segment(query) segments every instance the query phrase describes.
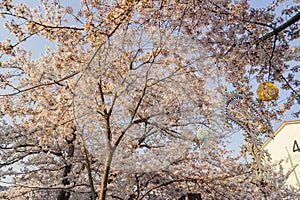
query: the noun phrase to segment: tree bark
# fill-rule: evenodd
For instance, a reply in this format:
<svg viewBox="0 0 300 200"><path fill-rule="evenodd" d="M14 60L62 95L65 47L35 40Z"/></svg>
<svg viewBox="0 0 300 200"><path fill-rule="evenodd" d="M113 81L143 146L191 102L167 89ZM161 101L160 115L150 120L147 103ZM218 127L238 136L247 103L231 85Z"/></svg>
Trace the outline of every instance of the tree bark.
<svg viewBox="0 0 300 200"><path fill-rule="evenodd" d="M116 146L113 147L112 145L111 136L110 117L111 111L107 112L106 108L104 111L105 125L106 133L105 131L106 141L106 158L104 163L104 167L103 167L101 183L100 190L99 200L105 200L106 196L108 181L109 174L112 160L114 152L116 148Z"/></svg>
<svg viewBox="0 0 300 200"><path fill-rule="evenodd" d="M82 144L84 151L85 159L87 167L89 182L91 189L91 200L96 200L96 194L95 190L92 176L91 163L89 159L87 150L84 143L84 141L82 138Z"/></svg>
<svg viewBox="0 0 300 200"><path fill-rule="evenodd" d="M76 137L75 133L73 133L73 137L70 140L66 139L68 145L69 145L68 149L67 156L68 159L74 157L74 155L75 147L73 142L75 141ZM72 164L67 164L64 168L62 184L65 186L69 185L70 183L69 179L67 177L70 172L71 172ZM71 194L70 191L66 190L60 190L60 191L58 195L57 200L69 200Z"/></svg>
<svg viewBox="0 0 300 200"><path fill-rule="evenodd" d="M113 155L114 154L114 150L111 148L110 152L107 152L106 158L104 166L102 173L102 178L101 182L100 191L99 200L105 200L106 196L108 181L108 180L110 169L111 164Z"/></svg>
<svg viewBox="0 0 300 200"><path fill-rule="evenodd" d="M255 44L259 44L260 42L264 41L273 36L278 34L280 32L284 30L293 24L300 20L300 12L298 13L290 19L283 24L277 28L276 28L271 32L270 32L258 39L255 43Z"/></svg>

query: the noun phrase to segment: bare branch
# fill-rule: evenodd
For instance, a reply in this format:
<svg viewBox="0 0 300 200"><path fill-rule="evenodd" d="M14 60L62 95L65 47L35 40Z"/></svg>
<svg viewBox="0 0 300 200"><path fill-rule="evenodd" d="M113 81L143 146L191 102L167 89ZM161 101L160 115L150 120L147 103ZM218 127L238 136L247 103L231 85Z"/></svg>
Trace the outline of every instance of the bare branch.
<svg viewBox="0 0 300 200"><path fill-rule="evenodd" d="M70 78L80 73L78 72L76 72L63 78L59 80L50 82L50 83L39 84L39 85L34 86L21 90L20 90L17 92L12 93L8 94L0 95L1 96L12 96L16 95L20 93L26 92L40 87L52 85L57 84L61 84L59 83Z"/></svg>
<svg viewBox="0 0 300 200"><path fill-rule="evenodd" d="M255 43L256 45L262 42L263 41L264 41L273 36L278 34L280 32L284 30L293 24L300 20L300 12L298 12L298 13L286 22L277 28L276 28L271 32L270 32L258 39Z"/></svg>

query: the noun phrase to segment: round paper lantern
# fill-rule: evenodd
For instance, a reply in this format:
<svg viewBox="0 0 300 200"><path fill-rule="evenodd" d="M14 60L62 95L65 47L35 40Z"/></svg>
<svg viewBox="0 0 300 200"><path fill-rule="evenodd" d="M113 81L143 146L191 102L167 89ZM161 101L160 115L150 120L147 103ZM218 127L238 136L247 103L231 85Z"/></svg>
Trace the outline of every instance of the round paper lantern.
<svg viewBox="0 0 300 200"><path fill-rule="evenodd" d="M207 139L209 135L209 131L206 129L201 127L201 128L198 129L196 133L197 138L201 141L203 141Z"/></svg>
<svg viewBox="0 0 300 200"><path fill-rule="evenodd" d="M262 82L258 87L256 92L257 92L258 99L262 100L263 101L268 101L275 100L278 96L278 90L277 86L272 83L268 82Z"/></svg>
<svg viewBox="0 0 300 200"><path fill-rule="evenodd" d="M162 166L165 170L169 170L168 169L170 165L170 162L166 161L165 160L162 164Z"/></svg>

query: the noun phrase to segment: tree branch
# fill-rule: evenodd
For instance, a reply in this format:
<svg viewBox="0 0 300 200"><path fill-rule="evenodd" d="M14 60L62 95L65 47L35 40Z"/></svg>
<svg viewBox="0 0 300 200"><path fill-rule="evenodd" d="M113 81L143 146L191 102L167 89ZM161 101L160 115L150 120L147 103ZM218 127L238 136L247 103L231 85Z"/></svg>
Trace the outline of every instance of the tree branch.
<svg viewBox="0 0 300 200"><path fill-rule="evenodd" d="M281 77L285 82L290 89L294 92L296 96L300 99L300 94L298 94L296 90L292 87L283 75L281 75Z"/></svg>
<svg viewBox="0 0 300 200"><path fill-rule="evenodd" d="M54 84L58 84L59 86L59 83L72 77L78 74L80 72L76 72L59 80L50 82L51 83L45 83L33 86L22 90L18 90L18 91L13 93L1 95L0 96L11 96L24 92L40 87L45 86L53 85Z"/></svg>
<svg viewBox="0 0 300 200"><path fill-rule="evenodd" d="M175 183L189 181L195 181L198 179L174 179L176 180L171 180L167 182L163 183L153 187L143 194L138 200L142 200L144 198L151 192L154 190L158 189L158 188L166 186L170 184Z"/></svg>
<svg viewBox="0 0 300 200"><path fill-rule="evenodd" d="M286 22L277 28L276 28L271 32L270 32L258 39L255 43L256 45L263 41L264 41L273 36L278 34L280 32L287 28L293 24L300 20L300 12L298 13Z"/></svg>

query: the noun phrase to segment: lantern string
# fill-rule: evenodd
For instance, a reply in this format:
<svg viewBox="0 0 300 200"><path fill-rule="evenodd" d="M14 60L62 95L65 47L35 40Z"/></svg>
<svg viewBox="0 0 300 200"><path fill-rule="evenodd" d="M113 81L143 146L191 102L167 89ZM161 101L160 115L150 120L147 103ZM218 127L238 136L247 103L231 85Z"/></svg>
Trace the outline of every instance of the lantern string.
<svg viewBox="0 0 300 200"><path fill-rule="evenodd" d="M273 58L276 46L277 36L277 35L276 33L274 38L272 50L269 61L268 76L268 82L270 82L271 71L272 63L272 58Z"/></svg>

